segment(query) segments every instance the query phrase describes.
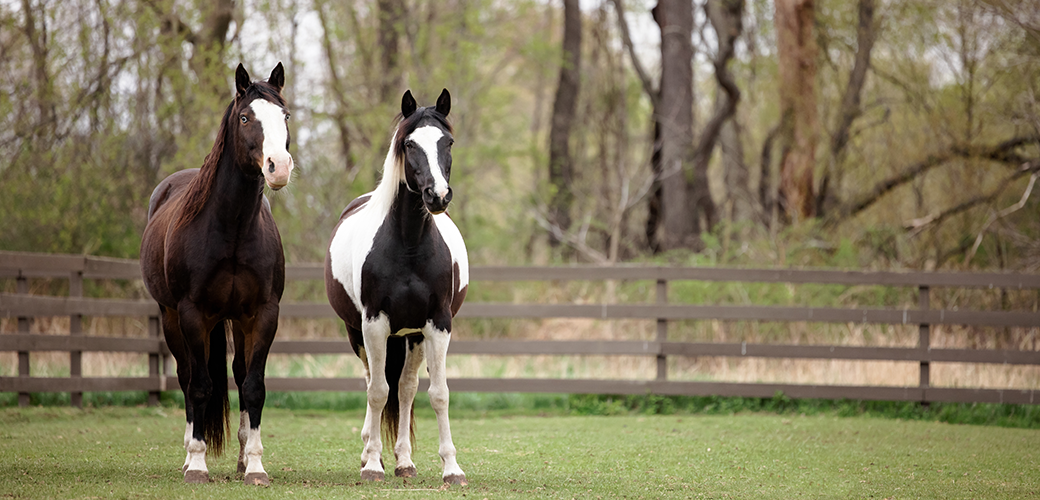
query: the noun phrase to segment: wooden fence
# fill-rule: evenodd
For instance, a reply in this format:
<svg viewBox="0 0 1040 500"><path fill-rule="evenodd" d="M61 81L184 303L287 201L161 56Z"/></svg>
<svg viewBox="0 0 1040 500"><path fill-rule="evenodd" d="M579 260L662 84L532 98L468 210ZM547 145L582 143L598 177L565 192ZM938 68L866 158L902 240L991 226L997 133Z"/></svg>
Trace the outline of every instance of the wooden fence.
<svg viewBox="0 0 1040 500"><path fill-rule="evenodd" d="M803 398L1040 404L1040 393L1036 390L931 387L930 363L986 363L1010 365L1040 365L1040 351L931 348L931 325L957 325L1040 328L1040 313L1025 311L975 311L930 309L929 290L937 287L1025 289L1040 289L1040 276L1019 274L862 272L821 270L739 269L616 266L534 267L482 267L471 268L471 282L492 281L643 280L657 283L653 304L527 304L467 302L458 313L463 318L586 318L602 320L643 319L657 322L655 341L540 341L506 340L452 341L449 354L487 355L652 356L658 361L655 380L457 378L450 381L452 391L743 396L769 398L780 392L791 398ZM18 293L0 293L0 317L17 318L19 333L0 335L0 351L18 351L18 377L0 377L0 392L18 392L20 405L28 405L31 392L71 392L73 405L80 405L83 391L149 391L151 403L157 403L160 391L178 389L159 324L157 305L151 300L83 299L83 280L141 279L137 261L81 256L0 252L0 279L16 279ZM885 361L916 362L920 367L919 384L907 387L677 381L667 379L668 356ZM856 309L730 305L716 306L670 304L668 300L669 283L680 280L804 284L871 285L917 288L920 306L915 309ZM861 346L675 342L668 340L669 322L679 320L862 323L920 326L917 347L867 347ZM149 377L82 377L81 353L87 351L148 353ZM148 338L115 338L83 335L81 323L82 317L133 316L148 318ZM364 378L266 378L266 387L273 391L365 391ZM271 353L354 355L347 340L282 340L274 342ZM30 353L40 351L70 352L71 377L32 377L29 372ZM28 295L30 278L69 278L69 297L52 297ZM29 335L29 317L70 317L69 335ZM282 317L336 318L329 304L323 303L282 303ZM322 280L322 264L287 265L287 280ZM428 380L422 379L420 390L428 388Z"/></svg>

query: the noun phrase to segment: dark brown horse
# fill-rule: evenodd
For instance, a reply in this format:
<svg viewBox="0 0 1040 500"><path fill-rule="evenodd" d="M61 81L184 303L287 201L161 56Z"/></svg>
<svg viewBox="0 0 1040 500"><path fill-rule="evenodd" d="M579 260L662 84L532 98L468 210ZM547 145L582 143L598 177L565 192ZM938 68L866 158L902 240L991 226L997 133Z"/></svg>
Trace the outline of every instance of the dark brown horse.
<svg viewBox="0 0 1040 500"><path fill-rule="evenodd" d="M261 416L265 398L264 372L269 350L275 336L284 281L284 259L280 236L263 193L265 183L275 191L288 183L294 162L289 154L288 112L281 91L284 84L284 69L279 62L266 82L253 82L241 64L236 71L236 96L225 112L213 147L200 169L181 170L162 181L152 193L141 250L141 264L145 285L160 306L165 339L177 363L178 379L185 398L186 422L184 441L187 455L182 469L186 483L209 482L205 458L207 450L219 455L223 449L225 429L228 425L227 330L232 333L235 354L232 366L240 397L239 466L246 484L270 484L261 462Z"/></svg>

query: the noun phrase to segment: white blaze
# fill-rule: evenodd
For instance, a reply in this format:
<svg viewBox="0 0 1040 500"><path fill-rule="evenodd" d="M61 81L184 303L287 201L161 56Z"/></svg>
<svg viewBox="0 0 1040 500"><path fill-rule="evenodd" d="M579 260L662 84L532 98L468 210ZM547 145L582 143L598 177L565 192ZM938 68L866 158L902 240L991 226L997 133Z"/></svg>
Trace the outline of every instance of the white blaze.
<svg viewBox="0 0 1040 500"><path fill-rule="evenodd" d="M249 104L256 118L262 126L264 137L262 148L263 158L261 168L269 187L276 190L288 184L293 166L293 160L286 148L288 133L288 127L286 123L286 114L283 108L266 100L256 99ZM274 165L274 171L270 170L270 165Z"/></svg>
<svg viewBox="0 0 1040 500"><path fill-rule="evenodd" d="M439 162L437 142L445 135L442 130L433 126L426 126L416 129L408 138L416 143L425 153L427 157L430 170L434 182L433 191L439 197L443 197L447 195L449 186Z"/></svg>

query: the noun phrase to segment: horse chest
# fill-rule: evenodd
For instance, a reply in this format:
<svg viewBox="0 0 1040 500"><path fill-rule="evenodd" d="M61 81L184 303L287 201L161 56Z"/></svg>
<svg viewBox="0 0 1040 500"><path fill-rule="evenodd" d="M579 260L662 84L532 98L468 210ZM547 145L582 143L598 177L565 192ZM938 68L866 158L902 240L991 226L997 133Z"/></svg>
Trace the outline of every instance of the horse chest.
<svg viewBox="0 0 1040 500"><path fill-rule="evenodd" d="M253 313L251 305L257 303L257 298L264 294L266 287L265 282L253 269L226 263L216 267L210 275L211 279L206 280L205 285L198 290L194 301L202 308L215 315L227 316L244 314L249 316Z"/></svg>

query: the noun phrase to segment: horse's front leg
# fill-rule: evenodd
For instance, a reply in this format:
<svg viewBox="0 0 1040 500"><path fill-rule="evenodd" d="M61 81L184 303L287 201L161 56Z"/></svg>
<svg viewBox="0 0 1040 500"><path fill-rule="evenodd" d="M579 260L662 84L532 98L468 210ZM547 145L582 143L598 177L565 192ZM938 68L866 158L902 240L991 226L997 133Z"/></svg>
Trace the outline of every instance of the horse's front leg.
<svg viewBox="0 0 1040 500"><path fill-rule="evenodd" d="M380 481L384 480L384 470L381 457L382 446L381 437L381 415L389 394L389 386L385 376L386 345L389 334L389 321L385 314L381 314L374 320L365 319L362 329L368 368L367 404L365 421L361 432L364 445L361 457L362 466L361 475L362 480Z"/></svg>
<svg viewBox="0 0 1040 500"><path fill-rule="evenodd" d="M187 454L186 464L183 470L185 483L208 483L209 477L205 457L207 449L204 432L206 411L222 411L215 408L208 408L214 382L209 375L207 355L210 329L213 325L207 323L202 314L189 301L182 301L177 307L178 321L184 342L186 359L184 360L189 369L190 379L184 392L186 403L191 405L192 410L188 415L188 421L185 438ZM178 371L180 374L180 361L178 361Z"/></svg>
<svg viewBox="0 0 1040 500"><path fill-rule="evenodd" d="M419 377L419 369L423 360L424 352L423 344L409 339L406 343L406 349L405 360L398 386L399 406L400 410L397 441L394 448L396 460L395 476L402 477L416 477L416 468L411 458L412 446L411 440L412 414L414 399L418 389Z"/></svg>
<svg viewBox="0 0 1040 500"><path fill-rule="evenodd" d="M276 333L279 307L275 302L263 308L254 321L244 325L243 340L243 347L245 374L239 390L244 410L241 416L239 435L241 445L240 464L244 473L244 484L249 485L270 485L269 477L262 464L263 446L261 440L261 424L262 412L266 397L266 390L264 376L267 358ZM243 428L247 429L243 434Z"/></svg>
<svg viewBox="0 0 1040 500"><path fill-rule="evenodd" d="M456 460L456 449L452 440L448 413L449 399L449 392L446 380L446 358L450 336L450 330L443 330L436 328L431 321L423 330L426 358L430 379L429 395L431 403L436 415L439 432L439 454L442 460L443 470L442 478L445 483L463 485L467 484L464 472L460 468Z"/></svg>
<svg viewBox="0 0 1040 500"><path fill-rule="evenodd" d="M187 450L193 433L193 408L191 404L191 399L187 397L188 393L188 384L190 380L190 360L185 342L179 324L178 312L174 309L160 305L163 332L167 345L176 361L176 367L178 382L185 399L185 410L186 426L183 441L183 445L186 452L186 457L181 468L182 474L187 471L191 456Z"/></svg>

